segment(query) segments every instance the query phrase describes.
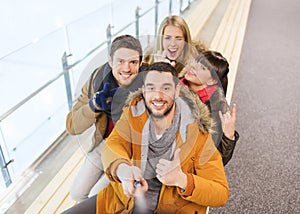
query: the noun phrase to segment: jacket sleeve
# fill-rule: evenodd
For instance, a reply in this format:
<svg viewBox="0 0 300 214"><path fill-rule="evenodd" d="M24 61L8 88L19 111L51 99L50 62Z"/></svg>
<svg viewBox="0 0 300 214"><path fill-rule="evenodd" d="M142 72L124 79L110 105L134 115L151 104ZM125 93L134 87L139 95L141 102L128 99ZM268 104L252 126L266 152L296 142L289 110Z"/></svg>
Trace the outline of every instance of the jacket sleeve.
<svg viewBox="0 0 300 214"><path fill-rule="evenodd" d="M205 141L202 136L199 140L204 140L205 144L199 151L199 156L195 158L194 164L195 166L195 173L192 173L193 178L194 188L191 195L187 196L182 196L186 200L191 201L202 206L211 206L216 207L225 205L228 199L229 195L229 189L221 157L214 144L210 134L209 134ZM203 142L197 142L197 144L203 144Z"/></svg>
<svg viewBox="0 0 300 214"><path fill-rule="evenodd" d="M105 144L101 152L101 157L106 174L111 181L119 181L116 175L116 170L120 163L126 163L132 166L131 159L132 154L131 141L130 126L127 115L128 113L128 107L124 107L121 117L116 124L113 130L109 136L106 140Z"/></svg>
<svg viewBox="0 0 300 214"><path fill-rule="evenodd" d="M218 144L218 149L220 152L222 157L223 165L225 166L231 159L232 158L235 147L236 144L239 138L239 135L237 131L235 131L234 136L234 140L232 140L228 138L223 134L222 139L219 145Z"/></svg>
<svg viewBox="0 0 300 214"><path fill-rule="evenodd" d="M72 109L68 114L66 120L66 128L68 132L72 135L77 135L82 133L90 127L95 123L96 119L101 113L95 113L91 110L89 106L89 102L88 91L90 86L91 80L93 77L92 75L85 83L81 90L81 93ZM90 93L93 94L93 88Z"/></svg>

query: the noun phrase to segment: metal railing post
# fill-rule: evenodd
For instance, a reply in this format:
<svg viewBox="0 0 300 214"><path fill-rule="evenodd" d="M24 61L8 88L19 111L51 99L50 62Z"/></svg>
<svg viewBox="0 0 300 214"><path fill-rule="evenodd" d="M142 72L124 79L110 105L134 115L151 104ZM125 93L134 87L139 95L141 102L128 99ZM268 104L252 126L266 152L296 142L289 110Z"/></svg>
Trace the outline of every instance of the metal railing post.
<svg viewBox="0 0 300 214"><path fill-rule="evenodd" d="M135 16L136 20L135 24L136 30L136 37L138 40L139 36L139 16L140 18L139 13L140 8L138 6L135 11Z"/></svg>
<svg viewBox="0 0 300 214"><path fill-rule="evenodd" d="M12 182L10 174L8 169L8 165L14 161L15 160L11 160L8 162L6 162L4 154L2 149L2 145L0 143L0 161L1 173L5 183L6 187L8 187ZM5 144L4 142L4 138L1 127L0 128L1 138L3 139L3 143Z"/></svg>
<svg viewBox="0 0 300 214"><path fill-rule="evenodd" d="M73 109L72 108L73 103L72 98L71 84L70 80L69 67L67 59L67 58L72 55L71 54L67 55L65 51L62 57L62 64L63 68L64 76L66 91L67 95L68 105L69 110Z"/></svg>
<svg viewBox="0 0 300 214"><path fill-rule="evenodd" d="M155 36L157 36L158 21L158 7L159 1L157 0L155 0Z"/></svg>
<svg viewBox="0 0 300 214"><path fill-rule="evenodd" d="M169 14L171 17L172 13L172 0L169 0Z"/></svg>
<svg viewBox="0 0 300 214"><path fill-rule="evenodd" d="M108 56L110 52L111 41L112 37L111 29L113 27L109 24L107 27L106 31L107 35L107 44Z"/></svg>
<svg viewBox="0 0 300 214"><path fill-rule="evenodd" d="M181 15L182 13L182 0L180 0L180 4L179 7L180 5L179 12Z"/></svg>
<svg viewBox="0 0 300 214"><path fill-rule="evenodd" d="M12 183L9 171L8 170L7 165L11 163L13 161L11 161L7 163L5 161L1 145L0 146L0 161L1 171L3 178L5 182L6 187L7 187Z"/></svg>

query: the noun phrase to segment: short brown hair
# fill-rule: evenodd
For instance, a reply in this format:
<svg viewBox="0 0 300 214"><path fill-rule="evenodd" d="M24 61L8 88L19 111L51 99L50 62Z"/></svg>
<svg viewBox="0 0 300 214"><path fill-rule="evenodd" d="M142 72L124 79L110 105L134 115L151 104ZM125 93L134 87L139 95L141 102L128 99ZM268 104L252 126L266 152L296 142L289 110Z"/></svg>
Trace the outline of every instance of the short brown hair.
<svg viewBox="0 0 300 214"><path fill-rule="evenodd" d="M148 72L151 71L157 71L161 73L164 72L168 72L172 74L175 85L179 82L178 76L178 72L177 71L170 63L162 62L155 62L146 68L143 76L144 83Z"/></svg>
<svg viewBox="0 0 300 214"><path fill-rule="evenodd" d="M112 59L114 54L118 49L123 48L127 48L138 52L139 54L139 62L141 62L142 61L143 53L141 45L139 40L130 35L126 35L128 34L120 36L119 36L114 39L111 45L110 52L110 56Z"/></svg>

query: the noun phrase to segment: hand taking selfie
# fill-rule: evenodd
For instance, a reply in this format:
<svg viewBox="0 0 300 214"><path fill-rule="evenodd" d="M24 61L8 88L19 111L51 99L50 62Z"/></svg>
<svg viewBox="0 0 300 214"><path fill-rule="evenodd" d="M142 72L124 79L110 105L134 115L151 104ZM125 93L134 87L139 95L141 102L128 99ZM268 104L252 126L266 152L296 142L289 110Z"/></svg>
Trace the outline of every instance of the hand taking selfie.
<svg viewBox="0 0 300 214"><path fill-rule="evenodd" d="M146 181L142 176L140 168L139 168L135 166L131 166L123 163L119 165L116 172L117 177L118 177L122 184L123 190L125 195L129 197L133 197L135 193L136 188L135 190L134 183L136 181L140 181L139 187L139 191L142 192L146 192L148 189L148 185Z"/></svg>

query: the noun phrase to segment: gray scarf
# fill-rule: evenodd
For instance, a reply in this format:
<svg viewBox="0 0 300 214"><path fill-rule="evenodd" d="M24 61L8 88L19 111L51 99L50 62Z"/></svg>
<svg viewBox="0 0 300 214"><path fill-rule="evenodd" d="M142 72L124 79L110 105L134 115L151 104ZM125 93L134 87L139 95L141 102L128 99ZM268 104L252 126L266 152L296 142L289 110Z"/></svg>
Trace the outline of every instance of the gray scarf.
<svg viewBox="0 0 300 214"><path fill-rule="evenodd" d="M173 146L175 145L175 141L176 135L179 129L180 123L180 113L179 108L175 108L175 112L174 117L170 126L164 133L160 139L157 139L156 137L154 125L150 117L149 131L150 131L148 155L147 162L145 170L144 177L147 181L149 187L147 193L146 191L145 196L147 203L147 208L152 211L155 211L158 201L160 190L162 185L160 181L156 177L156 172L155 172L157 164L160 158L170 160L173 152Z"/></svg>

